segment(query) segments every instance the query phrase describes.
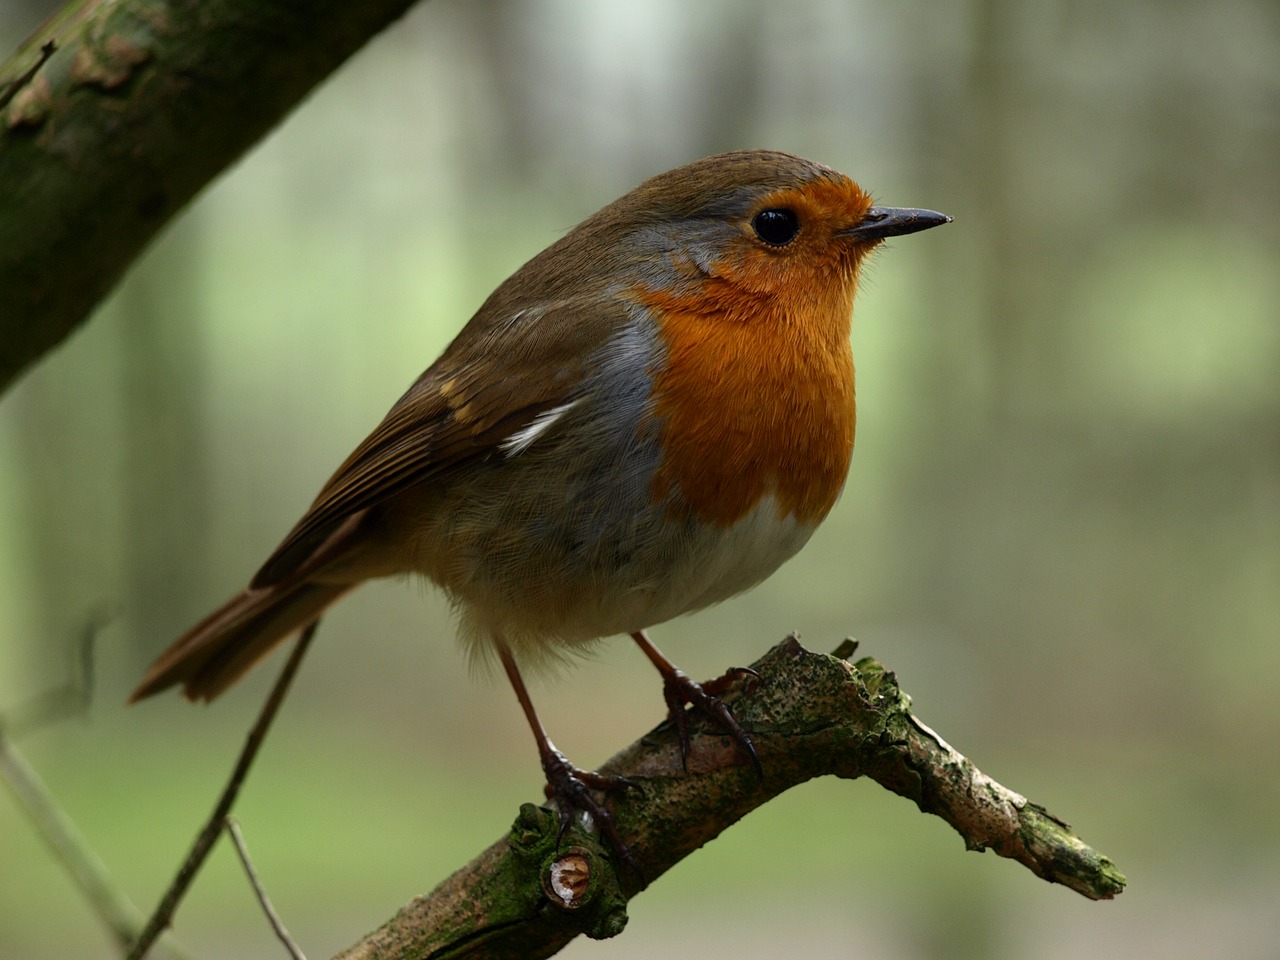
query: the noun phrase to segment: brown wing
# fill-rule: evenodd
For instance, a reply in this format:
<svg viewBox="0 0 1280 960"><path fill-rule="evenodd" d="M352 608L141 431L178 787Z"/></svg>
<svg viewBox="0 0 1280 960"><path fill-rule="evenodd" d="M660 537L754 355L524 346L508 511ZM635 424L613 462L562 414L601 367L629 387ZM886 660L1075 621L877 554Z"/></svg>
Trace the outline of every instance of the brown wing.
<svg viewBox="0 0 1280 960"><path fill-rule="evenodd" d="M586 359L615 328L623 307L603 311L599 303L565 301L546 307L518 310L500 322L487 322L483 308L436 363L426 371L331 477L307 512L254 577L250 588L260 588L281 582L329 553L325 544L347 520L410 487L457 470L474 461L496 455L501 443L544 412L568 401L581 383Z"/></svg>

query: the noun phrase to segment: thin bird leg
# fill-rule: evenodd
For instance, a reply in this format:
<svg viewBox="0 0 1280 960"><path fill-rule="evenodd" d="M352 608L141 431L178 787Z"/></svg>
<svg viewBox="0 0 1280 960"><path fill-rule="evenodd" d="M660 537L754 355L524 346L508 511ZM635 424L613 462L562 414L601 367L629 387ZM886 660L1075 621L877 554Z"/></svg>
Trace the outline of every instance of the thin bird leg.
<svg viewBox="0 0 1280 960"><path fill-rule="evenodd" d="M758 674L749 668L733 667L720 677L702 684L692 680L660 651L649 639L643 630L630 635L662 676L664 685L663 690L670 717L677 730L683 766L687 769L687 759L691 746L686 705L691 705L720 724L734 739L749 758L759 777L763 780L763 770L756 750L749 734L739 725L730 708L717 697L735 682L745 677L758 678Z"/></svg>
<svg viewBox="0 0 1280 960"><path fill-rule="evenodd" d="M608 791L638 786L634 782L623 777L607 776L590 771L577 770L555 747L538 717L509 647L502 640L495 640L498 654L537 743L542 768L547 779L546 794L555 804L560 818L559 834L561 839L572 820L574 810L583 811L596 824L620 858L644 882L643 873L617 831L612 814L592 796L590 790Z"/></svg>

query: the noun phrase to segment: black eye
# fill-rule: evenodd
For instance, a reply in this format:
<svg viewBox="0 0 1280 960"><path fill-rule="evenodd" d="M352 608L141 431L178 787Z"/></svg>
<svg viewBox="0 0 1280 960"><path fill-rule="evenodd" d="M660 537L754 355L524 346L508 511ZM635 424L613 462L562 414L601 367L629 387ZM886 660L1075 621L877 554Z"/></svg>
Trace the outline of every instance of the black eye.
<svg viewBox="0 0 1280 960"><path fill-rule="evenodd" d="M757 236L764 242L773 246L783 246L792 241L798 232L800 226L798 218L792 210L785 208L775 208L761 211L753 218L752 225Z"/></svg>

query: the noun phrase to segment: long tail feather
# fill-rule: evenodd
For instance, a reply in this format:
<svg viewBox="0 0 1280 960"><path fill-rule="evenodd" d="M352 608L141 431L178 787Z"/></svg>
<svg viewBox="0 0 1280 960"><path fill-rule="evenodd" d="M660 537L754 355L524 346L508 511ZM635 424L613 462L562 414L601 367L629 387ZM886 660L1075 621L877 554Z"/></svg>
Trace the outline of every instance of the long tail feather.
<svg viewBox="0 0 1280 960"><path fill-rule="evenodd" d="M301 582L286 587L280 586L244 590L182 636L153 662L143 680L130 697L130 703L146 698L177 684L182 684L184 695L191 700L212 700L231 685L282 641L317 618L323 610L352 588L355 584L320 584Z"/></svg>

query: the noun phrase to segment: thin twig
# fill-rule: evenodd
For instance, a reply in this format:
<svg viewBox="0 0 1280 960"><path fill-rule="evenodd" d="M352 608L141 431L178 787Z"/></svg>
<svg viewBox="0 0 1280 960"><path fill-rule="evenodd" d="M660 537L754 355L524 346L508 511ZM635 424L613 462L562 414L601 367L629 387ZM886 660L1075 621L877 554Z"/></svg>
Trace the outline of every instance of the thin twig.
<svg viewBox="0 0 1280 960"><path fill-rule="evenodd" d="M259 878L251 859L238 822L233 816L227 816L224 821L225 827L230 836L258 900L274 932L294 960L306 960L305 955L293 940L276 911Z"/></svg>
<svg viewBox="0 0 1280 960"><path fill-rule="evenodd" d="M26 760L13 741L13 735L30 732L85 713L91 701L93 689L93 652L97 635L108 618L101 611L92 616L71 657L70 677L65 683L0 714L0 774L46 844L61 863L122 950L133 942L143 922L143 912L130 900L34 768ZM171 947L173 956L185 956Z"/></svg>
<svg viewBox="0 0 1280 960"><path fill-rule="evenodd" d="M141 960L161 933L169 926L179 903L222 832L224 820L229 813L249 769L284 698L319 623L317 619L303 630L246 740L236 764L211 815L198 835L191 849L165 895L136 943L127 955L127 960Z"/></svg>
<svg viewBox="0 0 1280 960"><path fill-rule="evenodd" d="M5 87L0 93L0 110L9 104L21 89L31 82L39 71L58 49L55 41L49 40L41 44L38 60L29 69L9 83Z"/></svg>
<svg viewBox="0 0 1280 960"><path fill-rule="evenodd" d="M47 786L18 750L0 724L0 773L18 802L33 822L39 834L68 872L122 949L132 943L142 923L142 913L123 892L70 818L61 808Z"/></svg>

